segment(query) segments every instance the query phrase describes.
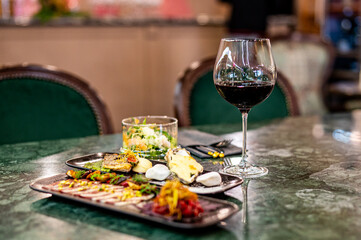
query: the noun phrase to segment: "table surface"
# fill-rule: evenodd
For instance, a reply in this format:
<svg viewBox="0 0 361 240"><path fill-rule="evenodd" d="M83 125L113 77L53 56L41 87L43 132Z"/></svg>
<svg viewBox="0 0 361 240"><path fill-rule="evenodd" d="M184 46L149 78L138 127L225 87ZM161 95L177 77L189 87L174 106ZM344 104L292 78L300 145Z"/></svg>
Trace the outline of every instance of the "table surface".
<svg viewBox="0 0 361 240"><path fill-rule="evenodd" d="M26 143L0 146L0 234L3 239L169 239L337 239L360 239L361 233L361 112L348 114L291 118L275 121L265 126L249 131L248 138L249 161L269 168L269 175L249 181L248 190L247 211L240 211L232 217L212 228L194 231L177 230L142 222L136 219L103 211L99 209L57 199L49 195L30 190L29 183L38 178L65 172L69 169L64 163L66 159L91 153L118 150L121 144L120 134L75 139ZM244 209L241 187L237 187L215 197L231 200ZM219 134L239 130L240 125L202 126L198 129ZM219 163L211 159L202 161L206 168L220 168ZM240 144L241 132L225 135L234 138L235 144ZM239 156L232 159L238 161Z"/></svg>

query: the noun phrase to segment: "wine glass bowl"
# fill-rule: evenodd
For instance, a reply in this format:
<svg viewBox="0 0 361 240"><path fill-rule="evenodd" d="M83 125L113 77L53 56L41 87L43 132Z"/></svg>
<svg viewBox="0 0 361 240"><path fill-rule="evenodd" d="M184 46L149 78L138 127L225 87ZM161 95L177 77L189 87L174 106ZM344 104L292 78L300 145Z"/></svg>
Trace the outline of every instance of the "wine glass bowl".
<svg viewBox="0 0 361 240"><path fill-rule="evenodd" d="M227 167L223 170L227 173L241 175L246 178L258 177L269 173L266 168L252 165L247 162L246 147L247 119L248 113L252 107L264 101L271 93L275 85L277 73L273 58L271 51L271 47L269 39L263 38L224 38L221 41L217 57L214 68L214 84L219 94L227 101L239 109L242 114L243 126L243 139L242 160L240 164Z"/></svg>

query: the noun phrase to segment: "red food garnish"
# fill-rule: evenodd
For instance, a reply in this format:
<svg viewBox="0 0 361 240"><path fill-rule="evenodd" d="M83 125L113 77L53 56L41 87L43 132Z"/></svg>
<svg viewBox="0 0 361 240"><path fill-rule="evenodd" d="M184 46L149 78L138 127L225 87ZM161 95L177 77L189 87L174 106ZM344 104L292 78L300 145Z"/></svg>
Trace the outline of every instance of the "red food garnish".
<svg viewBox="0 0 361 240"><path fill-rule="evenodd" d="M199 202L198 201L198 197L196 193L191 192L177 180L173 180L166 183L162 188L159 195L155 199L153 205L152 211L161 215L176 216L179 220L183 217L197 217L204 211Z"/></svg>
<svg viewBox="0 0 361 240"><path fill-rule="evenodd" d="M153 212L163 215L168 215L169 213L169 208L166 206L161 206L157 203L154 203L153 208Z"/></svg>
<svg viewBox="0 0 361 240"><path fill-rule="evenodd" d="M120 185L124 187L128 187L129 185L130 184L126 181L125 181L120 184Z"/></svg>
<svg viewBox="0 0 361 240"><path fill-rule="evenodd" d="M128 159L128 162L133 163L137 163L138 160L133 156L129 157L128 157L127 161Z"/></svg>
<svg viewBox="0 0 361 240"><path fill-rule="evenodd" d="M198 201L190 200L180 200L179 202L182 213L182 216L187 217L195 217L199 216L200 213L204 212L203 208L201 207L199 202Z"/></svg>

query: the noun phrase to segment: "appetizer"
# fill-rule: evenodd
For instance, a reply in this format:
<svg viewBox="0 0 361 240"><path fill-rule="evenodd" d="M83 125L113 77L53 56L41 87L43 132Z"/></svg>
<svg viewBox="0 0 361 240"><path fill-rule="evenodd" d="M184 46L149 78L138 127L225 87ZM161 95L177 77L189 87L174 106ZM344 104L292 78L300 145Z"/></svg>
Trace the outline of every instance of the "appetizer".
<svg viewBox="0 0 361 240"><path fill-rule="evenodd" d="M139 161L137 157L133 152L128 150L123 153L119 154L106 154L104 157L102 165L103 168L124 172L130 172L133 166L135 166L138 162Z"/></svg>
<svg viewBox="0 0 361 240"><path fill-rule="evenodd" d="M132 204L151 199L158 191L157 187L149 183L139 182L137 181L136 177L131 178L113 173L102 173L98 171L91 172L82 170L78 171L69 170L66 174L72 178L70 179L59 181L43 187L44 189L80 197L83 198L90 199L94 201L120 206L132 203Z"/></svg>
<svg viewBox="0 0 361 240"><path fill-rule="evenodd" d="M189 152L184 149L180 148L175 148L177 149L172 149L168 150L168 151L165 158L167 161L170 171L176 175L183 183L188 184L192 183L199 174L199 173L203 172L203 166L197 162L194 158L190 156Z"/></svg>
<svg viewBox="0 0 361 240"><path fill-rule="evenodd" d="M154 167L150 160L140 157L135 153L129 150L124 150L123 153L117 154L106 154L101 161L87 163L83 166L93 170L97 170L102 172L117 171L128 173L132 171L135 173L145 174L145 178L159 181L163 181L169 178L176 178L185 184L191 184L196 181L207 187L221 185L222 179L219 173L213 172L200 175L203 171L203 167L192 157L188 151L183 148L176 148L174 149L169 149L166 155L167 166L162 164L156 164Z"/></svg>
<svg viewBox="0 0 361 240"><path fill-rule="evenodd" d="M166 216L175 217L179 220L183 218L190 217L199 217L204 210L198 201L198 195L188 190L188 188L183 185L177 180L173 180L167 182L161 189L159 194L154 200L152 210L155 213Z"/></svg>
<svg viewBox="0 0 361 240"><path fill-rule="evenodd" d="M144 154L150 157L155 157L160 156L165 154L169 148L176 147L177 142L176 138L172 137L168 132L158 126L154 124L147 124L145 118L143 123L139 123L138 119L134 117L134 125L128 128L123 129L123 147L130 150Z"/></svg>
<svg viewBox="0 0 361 240"><path fill-rule="evenodd" d="M106 154L101 161L93 162L89 162L84 165L84 167L89 169L102 171L103 172L110 172L110 170L122 172L129 172L132 170L138 173L145 173L148 169L152 167L152 163L148 160L144 158L139 157L138 155L133 152L129 150L124 150L124 152L119 154L118 153L110 154Z"/></svg>

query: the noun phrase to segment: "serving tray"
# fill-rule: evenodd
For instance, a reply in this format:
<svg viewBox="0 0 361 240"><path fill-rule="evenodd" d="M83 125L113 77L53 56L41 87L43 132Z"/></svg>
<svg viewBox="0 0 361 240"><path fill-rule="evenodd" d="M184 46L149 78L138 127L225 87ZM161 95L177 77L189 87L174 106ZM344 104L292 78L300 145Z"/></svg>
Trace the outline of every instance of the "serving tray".
<svg viewBox="0 0 361 240"><path fill-rule="evenodd" d="M208 187L202 185L202 184L195 182L189 185L189 190L198 194L214 194L223 192L242 184L243 180L242 178L236 176L224 174L225 173L220 173L222 179L222 183L218 186ZM66 165L76 168L86 170L90 170L84 167L85 164L91 162L93 163L102 160L105 154L113 154L108 152L102 152L83 156L74 158L66 161ZM165 181L160 181L152 180L151 183L161 186L165 184ZM154 166L156 164L162 164L167 165L162 161L154 160L150 160ZM117 172L125 175L129 175L136 174L133 172L127 173ZM204 170L202 174L209 172L210 171ZM173 177L171 176L168 178L170 179Z"/></svg>
<svg viewBox="0 0 361 240"><path fill-rule="evenodd" d="M57 175L36 180L30 184L30 188L36 191L52 194L52 195L89 205L127 215L136 217L140 219L158 223L176 228L191 229L208 227L217 223L229 217L238 211L239 209L236 204L222 200L203 196L199 196L199 202L205 210L201 218L189 218L179 221L159 215L151 214L144 210L151 200L146 201L136 204L132 203L127 205L117 206L110 204L94 201L90 199L50 190L43 187L53 183L64 180L69 179L65 174L59 174Z"/></svg>

